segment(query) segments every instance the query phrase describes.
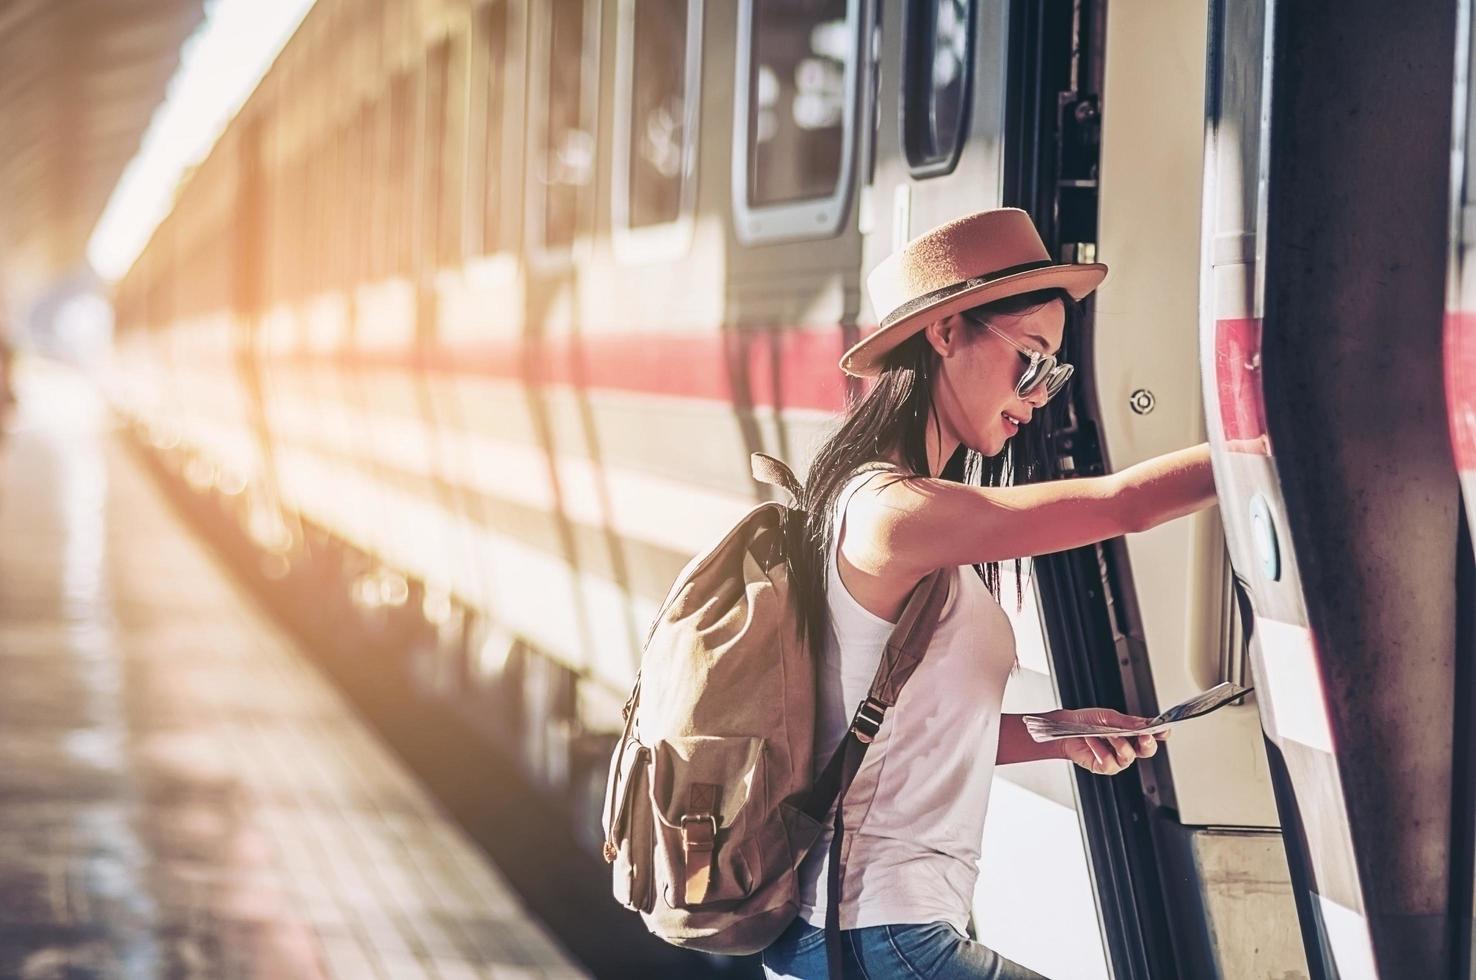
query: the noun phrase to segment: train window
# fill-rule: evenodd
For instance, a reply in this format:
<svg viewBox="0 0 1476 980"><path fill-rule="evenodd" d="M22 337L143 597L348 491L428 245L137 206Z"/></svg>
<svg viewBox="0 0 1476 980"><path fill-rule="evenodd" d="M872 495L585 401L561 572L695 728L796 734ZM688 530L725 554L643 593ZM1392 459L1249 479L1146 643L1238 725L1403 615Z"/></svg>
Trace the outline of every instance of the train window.
<svg viewBox="0 0 1476 980"><path fill-rule="evenodd" d="M620 9L618 55L613 210L617 238L625 231L673 225L690 215L693 206L700 66L701 0L624 0Z"/></svg>
<svg viewBox="0 0 1476 980"><path fill-rule="evenodd" d="M904 56L900 123L902 142L911 173L916 177L934 176L950 172L955 168L967 130L975 16L973 0L912 0L907 5L904 35Z"/></svg>
<svg viewBox="0 0 1476 980"><path fill-rule="evenodd" d="M459 265L466 252L464 236L465 216L465 169L467 162L467 44L465 35L455 33L446 43L446 61L445 84L441 101L443 142L440 196L440 222L441 258Z"/></svg>
<svg viewBox="0 0 1476 980"><path fill-rule="evenodd" d="M869 117L866 123L869 131L869 137L866 142L866 155L864 167L866 185L874 185L880 138L880 98L882 34L882 23L883 13L882 4L878 3L875 7L869 33L867 53L865 62L867 99Z"/></svg>
<svg viewBox="0 0 1476 980"><path fill-rule="evenodd" d="M439 267L459 258L461 254L461 210L459 206L461 147L459 120L460 88L454 82L460 67L459 46L450 39L437 44L429 50L424 93L425 127L423 131L426 165L424 193L426 197L426 241L434 244L434 265Z"/></svg>
<svg viewBox="0 0 1476 980"><path fill-rule="evenodd" d="M261 258L264 275L264 309L274 308L284 297L283 280L283 245L281 231L284 221L285 174L275 140L275 127L268 125L264 129L270 135L263 140L263 199L265 210L262 221Z"/></svg>
<svg viewBox="0 0 1476 980"><path fill-rule="evenodd" d="M314 275L317 264L317 205L319 189L315 170L306 163L316 150L313 141L304 138L294 150L295 154L297 210L294 215L297 260L293 278L294 298L300 299L309 295L315 287Z"/></svg>
<svg viewBox="0 0 1476 980"><path fill-rule="evenodd" d="M433 253L422 256L422 262L429 261L439 267L439 260L450 254L447 243L443 237L446 223L442 215L442 200L445 189L449 52L446 43L439 43L429 49L422 95L422 112L421 146L425 155L420 194L424 195L424 241L433 247Z"/></svg>
<svg viewBox="0 0 1476 980"><path fill-rule="evenodd" d="M543 69L546 98L543 120L542 158L538 176L543 188L542 228L541 243L548 249L566 249L571 247L577 232L582 194L593 178L595 159L594 135L585 113L585 77L590 67L585 63L588 45L585 0L556 0L545 5L546 57Z"/></svg>
<svg viewBox="0 0 1476 980"><path fill-rule="evenodd" d="M336 240L341 218L339 201L342 185L342 130L326 121L317 141L314 158L318 165L316 173L317 190L314 196L316 231L316 249L314 293L332 289L336 284L337 259Z"/></svg>
<svg viewBox="0 0 1476 980"><path fill-rule="evenodd" d="M391 82L391 139L390 177L392 210L389 233L398 244L394 257L396 273L405 274L412 268L414 259L414 240L410 220L415 184L413 157L415 142L413 137L414 115L414 97L413 80L407 73L401 73Z"/></svg>
<svg viewBox="0 0 1476 980"><path fill-rule="evenodd" d="M845 36L845 4L841 0L799 5L760 0L754 15L753 67L750 75L749 198L753 204L764 205L825 197L833 192L839 180L843 153L846 61L851 49Z"/></svg>
<svg viewBox="0 0 1476 980"><path fill-rule="evenodd" d="M322 286L323 259L324 191L323 166L308 166L305 160L300 164L303 168L302 188L305 206L303 214L305 263L302 272L299 296L306 297L318 292ZM305 157L315 162L323 160L322 142L320 138L309 144L305 152Z"/></svg>
<svg viewBox="0 0 1476 980"><path fill-rule="evenodd" d="M350 244L354 251L351 281L364 281L374 278L374 211L377 196L374 185L376 171L374 154L375 140L376 105L366 102L360 105L354 125L354 168L353 191L347 205L356 229Z"/></svg>
<svg viewBox="0 0 1476 980"><path fill-rule="evenodd" d="M315 163L313 203L314 239L313 275L311 289L313 293L321 293L334 287L334 230L339 216L336 212L338 192L341 185L339 133L333 129L319 133L311 156Z"/></svg>
<svg viewBox="0 0 1476 980"><path fill-rule="evenodd" d="M375 112L373 127L371 172L373 176L372 196L368 202L373 214L373 231L370 244L372 251L372 275L375 280L387 278L394 270L395 249L393 229L395 185L391 165L396 151L393 145L393 99L386 93L381 93Z"/></svg>
<svg viewBox="0 0 1476 980"><path fill-rule="evenodd" d="M333 127L326 137L325 156L328 185L325 189L324 212L324 287L336 291L342 284L348 249L349 215L345 203L349 196L347 184L350 175L349 156L349 131L343 120L339 118L334 120Z"/></svg>
<svg viewBox="0 0 1476 980"><path fill-rule="evenodd" d="M508 16L506 3L497 2L486 5L479 9L478 23L484 75L481 81L481 93L485 100L485 111L479 114L483 128L480 143L481 171L479 177L482 200L481 251L485 254L493 254L504 246L501 191L504 175L504 113L508 84Z"/></svg>
<svg viewBox="0 0 1476 980"><path fill-rule="evenodd" d="M734 170L735 227L745 243L826 236L838 233L844 221L852 177L858 70L861 59L860 0L744 0L740 9L734 146L737 151Z"/></svg>
<svg viewBox="0 0 1476 980"><path fill-rule="evenodd" d="M328 197L328 227L327 232L328 268L327 287L336 290L342 288L348 279L352 245L353 209L347 206L352 197L350 183L354 174L351 159L353 140L351 126L341 124L330 138L332 146L330 153L333 161L332 173L336 176Z"/></svg>

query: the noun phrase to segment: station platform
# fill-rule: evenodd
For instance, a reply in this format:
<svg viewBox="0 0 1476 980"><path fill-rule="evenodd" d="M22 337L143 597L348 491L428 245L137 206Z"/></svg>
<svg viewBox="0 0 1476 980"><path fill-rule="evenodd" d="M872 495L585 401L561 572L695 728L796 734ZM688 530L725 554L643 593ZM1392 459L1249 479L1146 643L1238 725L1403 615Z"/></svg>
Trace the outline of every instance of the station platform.
<svg viewBox="0 0 1476 980"><path fill-rule="evenodd" d="M20 376L21 403L0 444L0 977L519 978L573 978L587 975L527 911L498 871L450 819L180 520L126 446L88 382L64 369L32 364Z"/></svg>

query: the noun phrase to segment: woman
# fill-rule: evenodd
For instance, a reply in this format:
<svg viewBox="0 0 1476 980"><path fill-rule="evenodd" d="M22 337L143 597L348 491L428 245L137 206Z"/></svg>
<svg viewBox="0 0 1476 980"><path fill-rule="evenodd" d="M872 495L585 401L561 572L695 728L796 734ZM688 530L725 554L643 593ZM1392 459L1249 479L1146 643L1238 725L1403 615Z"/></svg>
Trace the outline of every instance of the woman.
<svg viewBox="0 0 1476 980"><path fill-rule="evenodd" d="M1054 265L1025 212L1004 209L966 216L931 230L883 262L867 280L882 325L843 356L842 369L876 381L817 453L804 488L807 546L792 560L808 640L821 654L821 700L815 764L823 765L849 728L851 709L865 698L887 638L912 589L934 568L959 569L928 652L889 713L845 799L839 910L845 975L876 980L893 977L1039 977L965 937L994 765L1063 757L1097 774L1112 775L1157 751L1154 736L1033 742L1018 715L1000 714L1004 684L1016 660L1010 622L996 600L999 562L1070 549L1150 527L1208 506L1215 500L1207 445L1170 454L1107 476L1011 486L1014 476L1033 476L1010 442L1062 387L1073 369L1056 358L1078 302L1106 277L1103 265ZM829 833L801 865L801 915L762 955L768 977L827 977L825 932ZM1049 713L1057 717L1135 725L1146 721L1102 708Z"/></svg>

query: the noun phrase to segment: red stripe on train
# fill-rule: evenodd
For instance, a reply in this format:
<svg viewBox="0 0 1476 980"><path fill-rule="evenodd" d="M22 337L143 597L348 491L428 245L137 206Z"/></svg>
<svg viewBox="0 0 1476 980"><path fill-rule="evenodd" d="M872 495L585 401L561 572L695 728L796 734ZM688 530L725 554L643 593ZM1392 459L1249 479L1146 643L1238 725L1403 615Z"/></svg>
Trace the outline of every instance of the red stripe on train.
<svg viewBox="0 0 1476 980"><path fill-rule="evenodd" d="M1448 311L1445 318L1444 343L1445 384L1452 443L1457 467L1463 471L1476 469L1476 312Z"/></svg>
<svg viewBox="0 0 1476 980"><path fill-rule="evenodd" d="M1260 365L1261 339L1261 321L1257 318L1231 318L1217 321L1215 336L1215 378L1224 439L1228 442L1232 440L1256 440L1266 433L1265 414Z"/></svg>
<svg viewBox="0 0 1476 980"><path fill-rule="evenodd" d="M836 365L846 346L841 332L833 330L735 330L712 334L622 334L528 338L422 351L352 351L345 355L349 361L367 365L422 366L435 371L477 375L537 385L566 385L574 388L622 391L661 396L703 399L741 406L808 409L839 413L845 406L846 380Z"/></svg>

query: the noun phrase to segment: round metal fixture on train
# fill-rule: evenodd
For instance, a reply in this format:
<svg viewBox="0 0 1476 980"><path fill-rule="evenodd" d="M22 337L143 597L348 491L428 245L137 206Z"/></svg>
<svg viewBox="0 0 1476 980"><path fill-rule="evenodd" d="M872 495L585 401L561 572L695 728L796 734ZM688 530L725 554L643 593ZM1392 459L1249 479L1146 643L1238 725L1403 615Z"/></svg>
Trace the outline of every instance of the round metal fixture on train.
<svg viewBox="0 0 1476 980"><path fill-rule="evenodd" d="M1146 389L1137 389L1130 395L1130 407L1136 414L1145 415L1152 412L1156 404L1156 397Z"/></svg>
<svg viewBox="0 0 1476 980"><path fill-rule="evenodd" d="M1263 572L1272 581L1278 581L1280 577L1279 542L1270 506L1260 493L1251 498L1249 505L1252 538L1256 554L1260 560Z"/></svg>

